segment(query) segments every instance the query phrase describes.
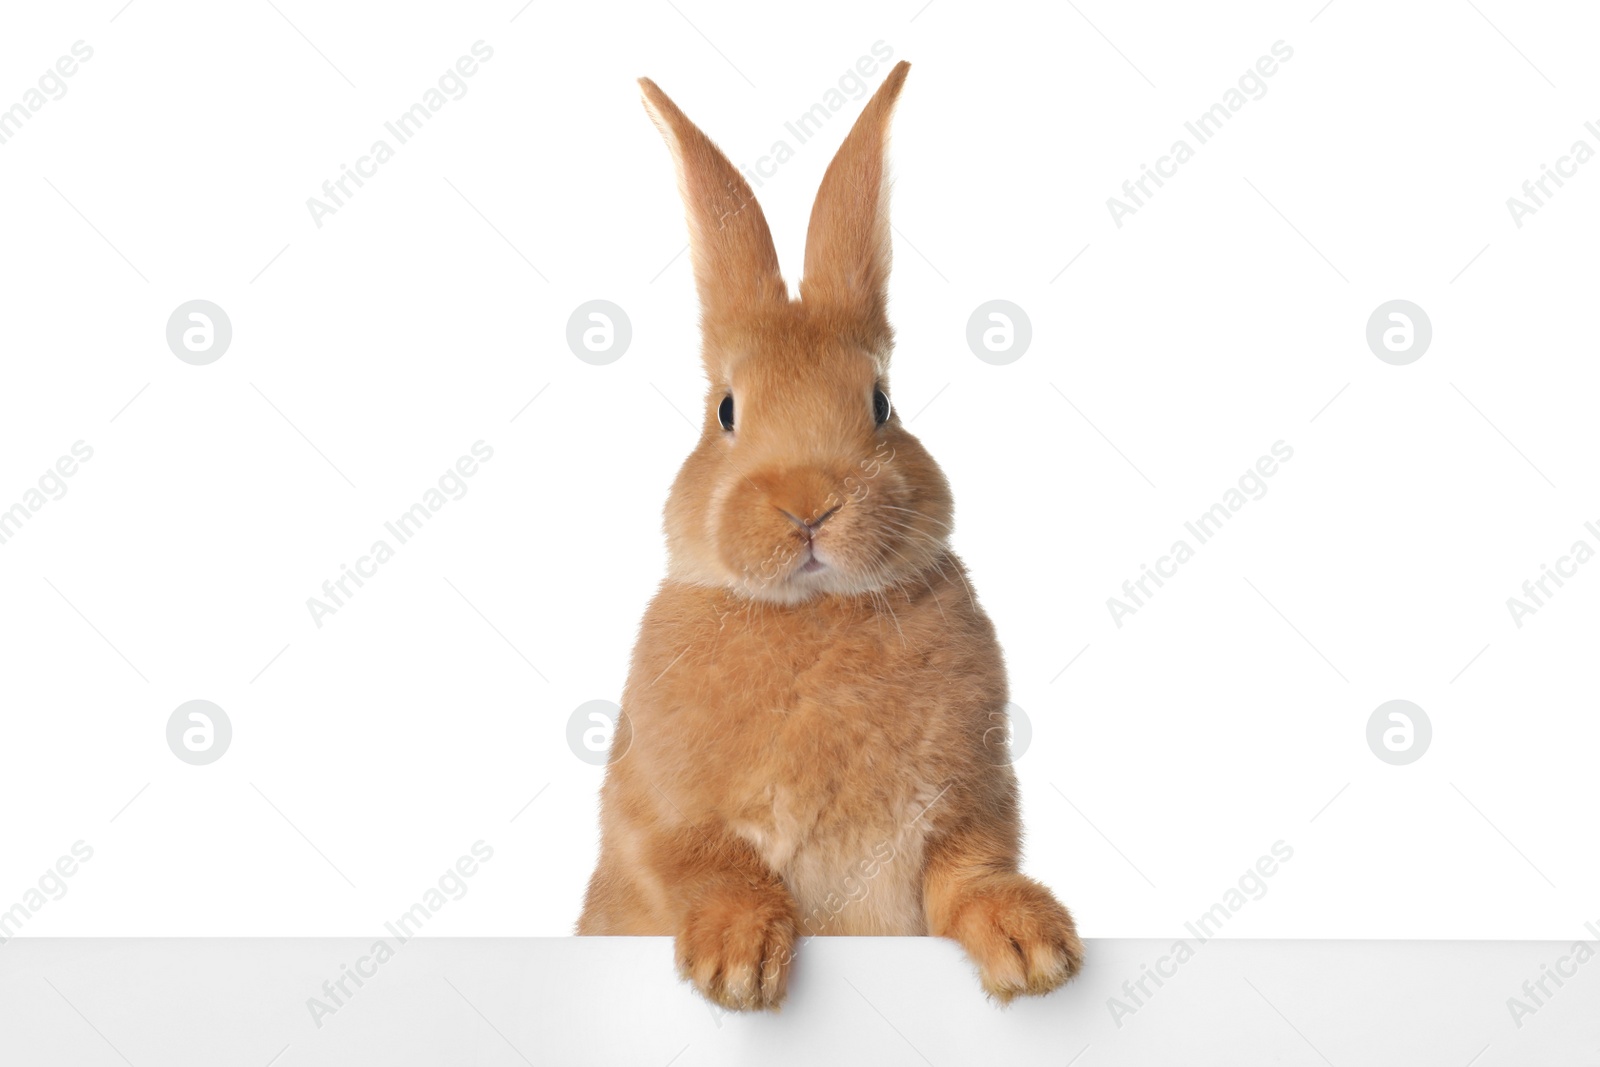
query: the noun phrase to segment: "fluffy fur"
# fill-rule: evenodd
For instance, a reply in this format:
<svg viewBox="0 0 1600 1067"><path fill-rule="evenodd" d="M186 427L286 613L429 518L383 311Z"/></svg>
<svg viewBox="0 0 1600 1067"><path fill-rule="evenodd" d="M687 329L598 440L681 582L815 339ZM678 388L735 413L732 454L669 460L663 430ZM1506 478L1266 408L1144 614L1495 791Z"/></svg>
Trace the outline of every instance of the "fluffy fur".
<svg viewBox="0 0 1600 1067"><path fill-rule="evenodd" d="M763 214L743 176L652 82L641 79L645 105L671 150L688 218L708 380L703 433L672 487L665 511L670 573L643 617L602 793L602 846L578 926L579 934L672 935L680 972L711 1000L733 1009L776 1008L803 938L830 934L933 935L955 938L977 964L982 986L998 1000L1053 990L1078 971L1083 951L1070 916L1044 886L1018 873L1021 830L1016 783L1005 750L1006 678L996 637L948 544L953 504L944 474L894 413L879 424L874 394L885 392L893 337L885 309L890 252L885 151L890 114L910 66L902 61L887 77L831 162L812 212L800 299L789 298ZM717 412L731 395L735 428L724 429Z"/></svg>

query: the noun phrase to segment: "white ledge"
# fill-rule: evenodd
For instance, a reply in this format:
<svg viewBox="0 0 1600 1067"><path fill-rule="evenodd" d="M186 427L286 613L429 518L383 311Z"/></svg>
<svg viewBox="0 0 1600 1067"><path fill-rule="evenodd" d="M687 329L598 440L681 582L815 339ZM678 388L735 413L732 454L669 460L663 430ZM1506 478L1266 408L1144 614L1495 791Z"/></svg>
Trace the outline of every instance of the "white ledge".
<svg viewBox="0 0 1600 1067"><path fill-rule="evenodd" d="M796 958L788 1001L780 1014L732 1015L713 1009L675 978L669 938L413 939L400 945L390 934L391 959L372 958L375 939L15 939L0 946L0 1063L187 1067L373 1064L384 1067L539 1064L715 1065L916 1064L1186 1065L1303 1064L1476 1067L1592 1062L1600 1045L1600 960L1573 961L1569 942L1188 941L1193 958L1175 961L1172 940L1090 940L1085 974L1061 992L1000 1009L983 998L971 968L955 944L926 938L820 938L804 943ZM335 1002L326 990L356 965L371 973ZM1545 968L1575 972L1557 987ZM1513 1019L1512 996L1533 1010ZM1158 987L1145 968L1169 972ZM313 1011L313 997L333 1011Z"/></svg>

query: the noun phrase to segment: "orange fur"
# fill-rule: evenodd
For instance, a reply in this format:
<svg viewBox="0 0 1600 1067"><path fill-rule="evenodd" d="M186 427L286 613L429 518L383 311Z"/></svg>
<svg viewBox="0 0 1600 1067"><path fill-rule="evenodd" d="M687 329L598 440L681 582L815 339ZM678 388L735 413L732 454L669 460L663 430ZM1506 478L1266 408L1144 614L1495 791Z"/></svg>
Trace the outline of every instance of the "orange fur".
<svg viewBox="0 0 1600 1067"><path fill-rule="evenodd" d="M802 937L829 934L934 935L955 938L977 964L984 989L999 1000L1056 989L1080 968L1083 953L1070 915L1044 887L1018 873L1021 831L1016 781L1000 738L1007 692L1001 650L948 542L953 514L948 483L933 460L893 413L880 425L874 413L874 391L885 390L892 336L885 309L890 250L885 145L890 115L909 66L902 61L875 94L829 167L812 212L800 300L789 299L760 207L740 173L651 81L641 80L645 103L672 151L688 216L708 379L703 434L672 486L665 513L670 572L643 618L602 794L602 850L577 927L580 934L673 935L680 972L711 1000L734 1009L776 1008ZM724 430L717 411L732 396L735 429Z"/></svg>

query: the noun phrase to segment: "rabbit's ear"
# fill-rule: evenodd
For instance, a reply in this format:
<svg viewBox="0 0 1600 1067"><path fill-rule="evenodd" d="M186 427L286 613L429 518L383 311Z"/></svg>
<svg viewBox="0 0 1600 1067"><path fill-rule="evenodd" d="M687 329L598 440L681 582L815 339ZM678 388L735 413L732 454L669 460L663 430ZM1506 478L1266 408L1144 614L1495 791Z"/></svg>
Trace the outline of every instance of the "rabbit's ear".
<svg viewBox="0 0 1600 1067"><path fill-rule="evenodd" d="M887 285L892 253L885 151L891 114L910 66L903 60L895 66L869 102L826 171L813 208L808 231L801 294L805 303L836 309L842 317L865 332L868 343L886 343L892 335L886 312Z"/></svg>
<svg viewBox="0 0 1600 1067"><path fill-rule="evenodd" d="M664 137L673 158L689 227L691 257L704 319L709 326L748 315L770 301L787 302L788 297L768 225L748 183L720 150L649 78L640 78L644 107Z"/></svg>

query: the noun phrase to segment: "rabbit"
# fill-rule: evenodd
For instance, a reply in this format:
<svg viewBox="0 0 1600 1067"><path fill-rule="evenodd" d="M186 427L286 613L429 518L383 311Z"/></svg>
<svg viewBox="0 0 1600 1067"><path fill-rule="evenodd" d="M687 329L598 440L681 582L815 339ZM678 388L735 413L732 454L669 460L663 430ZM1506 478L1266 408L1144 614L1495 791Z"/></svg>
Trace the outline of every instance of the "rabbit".
<svg viewBox="0 0 1600 1067"><path fill-rule="evenodd" d="M932 935L956 939L976 966L983 989L998 1002L1054 990L1079 972L1084 952L1071 915L1044 886L1018 871L1021 831L1017 782L1006 753L1007 682L997 637L949 546L953 504L947 479L891 406L887 374L893 335L886 311L891 248L885 151L889 120L910 66L902 61L885 77L826 171L811 215L798 298L790 299L762 210L742 174L651 80L641 79L643 103L670 150L687 215L707 377L702 435L676 477L664 509L669 572L643 616L601 789L601 847L576 930L579 935L671 935L678 972L712 1002L732 1010L777 1009L802 938L821 935Z"/></svg>

